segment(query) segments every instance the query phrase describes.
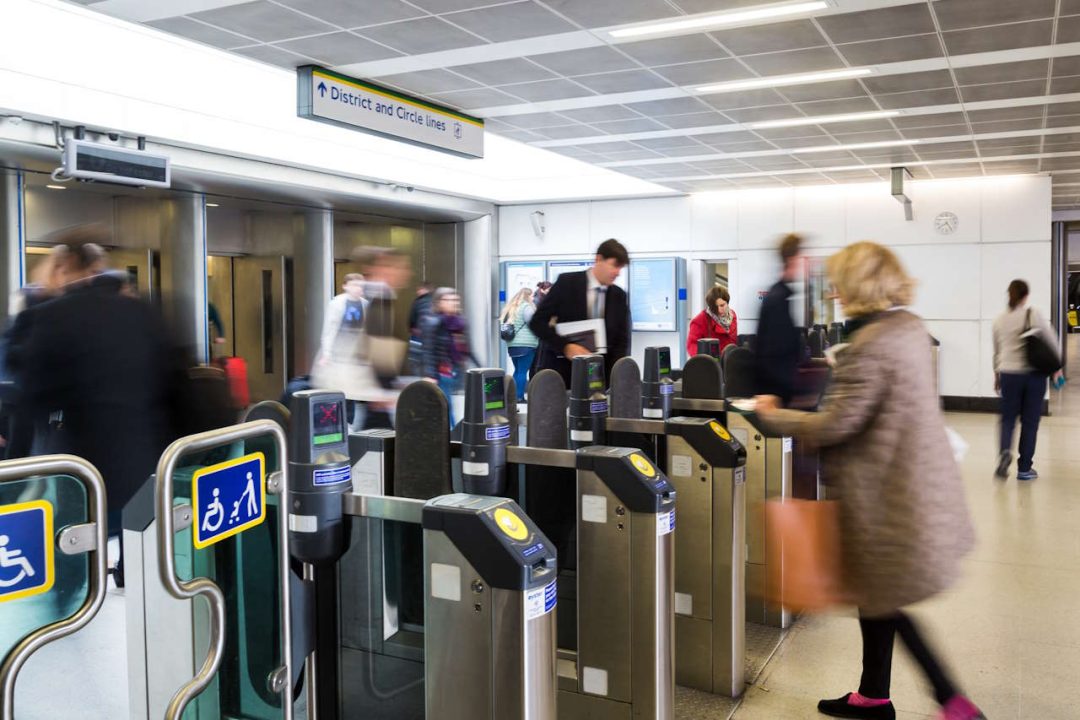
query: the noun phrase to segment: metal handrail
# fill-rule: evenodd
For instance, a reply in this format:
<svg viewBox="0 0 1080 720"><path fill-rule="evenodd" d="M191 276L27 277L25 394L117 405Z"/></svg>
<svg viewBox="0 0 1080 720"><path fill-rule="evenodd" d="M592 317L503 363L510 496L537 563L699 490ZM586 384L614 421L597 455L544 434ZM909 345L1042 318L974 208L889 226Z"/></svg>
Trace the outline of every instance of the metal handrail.
<svg viewBox="0 0 1080 720"><path fill-rule="evenodd" d="M0 714L1 720L13 720L15 683L19 672L32 654L47 644L76 632L87 625L100 609L105 597L107 570L107 518L105 486L100 472L86 460L70 455L53 455L0 462L0 483L40 476L70 476L81 482L88 494L88 524L94 527L96 546L89 551L91 555L87 598L77 612L65 619L38 629L21 640L7 656L0 667L0 683L2 687L2 708Z"/></svg>
<svg viewBox="0 0 1080 720"><path fill-rule="evenodd" d="M280 469L288 468L286 436L280 425L270 420L257 420L189 436L175 441L165 451L158 462L155 495L155 511L157 519L158 561L159 574L166 590L173 597L180 600L193 599L201 594L208 600L210 613L208 654L197 674L174 694L166 710L165 720L179 720L189 702L208 687L220 667L224 653L225 602L223 593L215 582L204 576L183 582L177 578L175 563L175 537L173 509L173 474L180 459L185 454L266 435L274 436ZM284 676L290 679L292 658L289 543L287 513L288 478L286 472L281 472L277 491L280 495L279 552L281 647ZM285 720L293 720L290 683L286 682L282 694Z"/></svg>

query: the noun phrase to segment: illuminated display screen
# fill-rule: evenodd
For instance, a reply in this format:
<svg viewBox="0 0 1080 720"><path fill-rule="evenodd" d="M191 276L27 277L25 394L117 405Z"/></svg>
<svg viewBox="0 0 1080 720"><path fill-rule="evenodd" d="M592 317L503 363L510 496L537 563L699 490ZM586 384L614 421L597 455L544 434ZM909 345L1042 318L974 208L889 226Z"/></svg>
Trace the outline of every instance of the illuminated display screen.
<svg viewBox="0 0 1080 720"><path fill-rule="evenodd" d="M487 378L484 383L485 405L485 410L496 410L505 408L504 395L504 383L502 378Z"/></svg>
<svg viewBox="0 0 1080 720"><path fill-rule="evenodd" d="M342 442L344 434L342 406L337 402L323 402L312 405L312 415L313 445L321 445Z"/></svg>

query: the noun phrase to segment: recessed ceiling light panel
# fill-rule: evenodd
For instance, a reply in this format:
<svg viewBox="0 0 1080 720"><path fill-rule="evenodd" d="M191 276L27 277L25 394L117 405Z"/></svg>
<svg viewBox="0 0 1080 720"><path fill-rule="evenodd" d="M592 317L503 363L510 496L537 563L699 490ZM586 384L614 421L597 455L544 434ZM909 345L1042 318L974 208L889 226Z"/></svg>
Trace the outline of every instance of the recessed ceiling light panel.
<svg viewBox="0 0 1080 720"><path fill-rule="evenodd" d="M609 31L609 35L615 38L642 37L651 35L674 34L689 32L702 32L728 26L809 13L826 9L831 5L825 0L777 4L749 8L732 12L716 13L680 19L621 28Z"/></svg>
<svg viewBox="0 0 1080 720"><path fill-rule="evenodd" d="M890 110L888 111L880 111L797 118L758 122L749 124L751 129L762 129L781 128L812 125L862 121L893 118L901 114L898 110Z"/></svg>
<svg viewBox="0 0 1080 720"><path fill-rule="evenodd" d="M769 76L714 84L697 87L696 92L704 94L716 94L751 89L781 87L863 77L873 74L874 70L868 67L860 67L818 72Z"/></svg>

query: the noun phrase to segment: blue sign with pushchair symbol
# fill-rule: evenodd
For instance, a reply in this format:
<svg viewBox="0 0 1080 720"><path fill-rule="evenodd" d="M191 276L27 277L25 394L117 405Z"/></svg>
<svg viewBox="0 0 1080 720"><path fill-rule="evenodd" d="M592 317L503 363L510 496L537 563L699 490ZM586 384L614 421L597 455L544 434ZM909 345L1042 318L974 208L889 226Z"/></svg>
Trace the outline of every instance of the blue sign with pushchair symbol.
<svg viewBox="0 0 1080 720"><path fill-rule="evenodd" d="M53 507L46 501L41 500L29 502L0 506L0 602L8 601L48 592L53 586L55 577L53 527Z"/></svg>
<svg viewBox="0 0 1080 720"><path fill-rule="evenodd" d="M255 453L200 469L194 473L192 481L192 502L195 512L193 543L196 548L203 548L240 533L263 522L266 510L265 459L263 453Z"/></svg>

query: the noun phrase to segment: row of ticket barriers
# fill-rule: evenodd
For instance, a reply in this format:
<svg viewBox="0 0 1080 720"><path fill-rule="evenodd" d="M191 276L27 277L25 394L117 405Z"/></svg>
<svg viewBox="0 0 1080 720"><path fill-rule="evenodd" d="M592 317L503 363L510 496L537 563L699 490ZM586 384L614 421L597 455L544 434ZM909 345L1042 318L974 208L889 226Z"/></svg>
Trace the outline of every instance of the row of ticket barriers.
<svg viewBox="0 0 1080 720"><path fill-rule="evenodd" d="M776 600L784 594L765 562L783 562L783 548L766 548L764 500L791 495L791 439L772 435L726 394L721 362L708 343L683 369L681 387L672 381L669 349L647 348L643 374L633 359L620 360L606 379L602 356L574 357L569 392L558 373L541 371L529 383L527 412L519 412L513 381L500 369L471 369L466 376L464 420L450 432L446 399L434 384L418 381L401 392L394 431L348 432L345 398L338 392L296 392L289 407L263 402L249 410L244 424L178 440L163 455L156 474L123 511L129 690L131 718L273 719L303 714L310 720L349 718L540 720L672 720L675 684L736 698L746 687L747 626L784 628L792 619ZM97 611L90 595L80 612Z"/></svg>

